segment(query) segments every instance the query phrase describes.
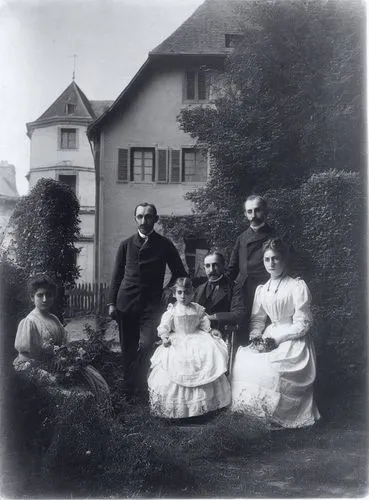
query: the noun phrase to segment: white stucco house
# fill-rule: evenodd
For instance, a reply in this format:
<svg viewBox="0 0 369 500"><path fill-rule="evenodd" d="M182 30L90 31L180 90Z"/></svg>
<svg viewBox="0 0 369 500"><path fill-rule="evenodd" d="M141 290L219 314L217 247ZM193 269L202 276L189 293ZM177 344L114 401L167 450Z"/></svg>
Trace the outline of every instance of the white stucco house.
<svg viewBox="0 0 369 500"><path fill-rule="evenodd" d="M191 213L191 204L183 199L184 194L206 183L210 170L209 156L201 147L195 147L195 140L178 128L177 116L184 107L196 105L210 105L214 90L213 83L222 71L226 57L242 31L237 13L241 0L206 0L176 31L149 53L148 57L132 80L108 109L88 126L88 135L93 144L96 172L95 278L100 281L109 281L117 248L121 240L131 235L135 229L133 214L134 207L141 201L153 202L157 207L159 215L187 215Z"/></svg>

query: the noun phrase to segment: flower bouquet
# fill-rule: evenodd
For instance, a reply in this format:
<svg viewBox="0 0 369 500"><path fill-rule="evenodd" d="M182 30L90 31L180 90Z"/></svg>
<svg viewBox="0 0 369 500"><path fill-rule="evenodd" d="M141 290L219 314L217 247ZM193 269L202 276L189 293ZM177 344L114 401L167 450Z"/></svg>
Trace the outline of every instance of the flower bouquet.
<svg viewBox="0 0 369 500"><path fill-rule="evenodd" d="M254 338L250 340L250 347L258 352L269 352L277 348L277 345L274 339L269 337L254 337Z"/></svg>

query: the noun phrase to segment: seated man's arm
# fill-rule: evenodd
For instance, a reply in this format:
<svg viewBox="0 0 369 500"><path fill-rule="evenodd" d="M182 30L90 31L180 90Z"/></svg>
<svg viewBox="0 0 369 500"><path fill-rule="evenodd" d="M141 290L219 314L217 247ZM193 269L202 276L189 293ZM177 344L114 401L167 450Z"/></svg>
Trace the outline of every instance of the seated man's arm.
<svg viewBox="0 0 369 500"><path fill-rule="evenodd" d="M231 304L229 312L219 312L214 314L212 318L213 319L217 320L220 324L224 323L239 324L241 323L246 313L246 309L244 301L244 297L242 291L242 287L236 283L233 287L232 294Z"/></svg>

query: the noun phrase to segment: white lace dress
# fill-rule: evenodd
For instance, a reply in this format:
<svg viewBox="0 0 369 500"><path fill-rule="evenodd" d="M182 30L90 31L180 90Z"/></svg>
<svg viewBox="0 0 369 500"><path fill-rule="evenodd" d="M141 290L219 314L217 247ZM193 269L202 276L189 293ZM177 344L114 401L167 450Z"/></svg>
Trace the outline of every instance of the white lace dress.
<svg viewBox="0 0 369 500"><path fill-rule="evenodd" d="M315 350L309 332L312 321L310 308L311 298L309 290L304 281L286 276L280 283L277 291L268 289L269 282L259 286L256 290L250 324L250 339L261 335L265 338L269 337L275 340L279 347L269 352L257 352L251 346L240 347L236 353L231 382L232 390L232 410L244 412L264 418L273 425L290 428L301 427L312 425L320 416L313 398L313 384L316 374ZM268 316L272 323L265 328Z"/></svg>
<svg viewBox="0 0 369 500"><path fill-rule="evenodd" d="M151 369L148 380L151 410L153 414L166 418L183 418L196 416L225 407L230 404L231 394L229 382L226 376L228 356L227 347L224 341L220 337L212 336L210 322L204 308L196 303L192 303L187 306L177 303L174 305L170 304L167 311L163 315L158 330L159 337L165 337L169 336L170 344L167 348L162 344L156 350L151 359Z"/></svg>

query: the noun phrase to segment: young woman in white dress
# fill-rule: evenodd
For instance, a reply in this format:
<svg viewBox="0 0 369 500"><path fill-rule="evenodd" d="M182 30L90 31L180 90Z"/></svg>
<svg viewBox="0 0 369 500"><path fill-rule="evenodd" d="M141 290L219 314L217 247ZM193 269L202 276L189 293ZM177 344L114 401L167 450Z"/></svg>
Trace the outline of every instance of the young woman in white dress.
<svg viewBox="0 0 369 500"><path fill-rule="evenodd" d="M257 286L250 323L250 344L245 347L240 347L236 353L231 382L232 390L232 410L249 414L265 419L274 428L295 428L313 425L320 417L313 396L313 385L316 375L316 364L314 347L309 332L312 322L312 317L310 308L311 296L308 287L302 279L289 276L286 271L288 260L288 249L281 239L275 238L264 243L263 250L264 265L271 278L266 284Z"/></svg>
<svg viewBox="0 0 369 500"><path fill-rule="evenodd" d="M231 394L229 382L226 376L228 356L226 343L222 340L219 332L210 328L210 321L204 308L198 304L191 302L193 295L193 288L190 278L178 278L174 288L175 304L169 304L167 311L163 315L158 330L158 335L162 341L161 345L157 348L151 359L151 369L148 380L151 410L154 415L172 419L192 417L201 415L228 406L231 400Z"/></svg>
<svg viewBox="0 0 369 500"><path fill-rule="evenodd" d="M56 285L47 275L39 275L34 277L29 281L28 286L30 296L35 308L19 323L14 346L18 354L13 363L14 369L22 376L33 379L35 383L49 389L50 394L58 395L59 393L68 394L72 397L77 397L79 392L74 389L53 390L58 388L57 376L48 369L54 366L56 358L56 351L67 343L66 331L57 317L50 312L56 296ZM100 373L92 365L86 365L81 371L81 384L87 386L103 409L110 412L111 408L111 400L109 386Z"/></svg>

